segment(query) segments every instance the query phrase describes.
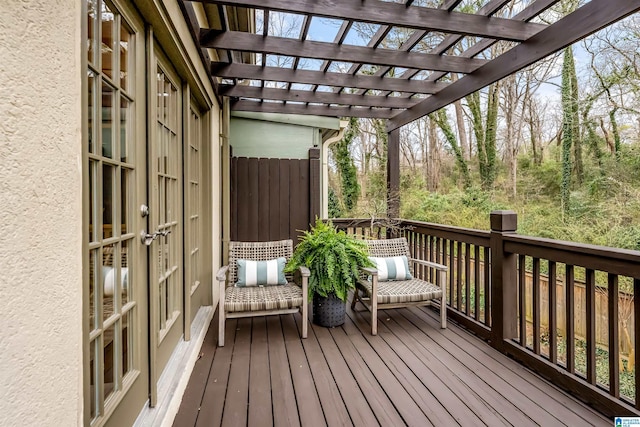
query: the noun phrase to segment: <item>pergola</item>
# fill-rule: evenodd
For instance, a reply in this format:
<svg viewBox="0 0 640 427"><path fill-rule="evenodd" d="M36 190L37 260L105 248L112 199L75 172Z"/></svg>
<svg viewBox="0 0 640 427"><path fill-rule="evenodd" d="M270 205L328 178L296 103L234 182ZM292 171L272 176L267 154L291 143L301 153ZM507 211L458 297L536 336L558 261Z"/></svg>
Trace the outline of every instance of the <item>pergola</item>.
<svg viewBox="0 0 640 427"><path fill-rule="evenodd" d="M183 1L183 10L205 61L211 62L211 75L217 95L231 98L231 110L243 111L386 119L389 134L388 177L389 195L397 194L399 187L399 128L526 67L639 10L640 0L592 0L563 16L545 13L561 0L541 0L521 1L514 9L512 0L488 0L474 13L461 12L467 2L460 0L199 0L195 2ZM296 38L269 36L269 13L284 12L302 15L303 21ZM236 31L237 25L229 16L238 17L240 13L229 13L230 8L246 8L263 11L263 26L261 34ZM332 43L309 40L309 28L314 18L331 18L342 22ZM379 27L366 46L344 43L356 23L375 24ZM393 49L383 42L394 28L410 29L408 38ZM293 58L284 67L267 64L267 55L278 55ZM208 26L201 25L196 17L195 3L201 3L208 19ZM499 42L503 53L487 60L483 53ZM302 59L312 59L322 63L317 69L301 69ZM389 215L397 216L399 206L396 197L389 197ZM329 71L333 62L351 64L346 72Z"/></svg>

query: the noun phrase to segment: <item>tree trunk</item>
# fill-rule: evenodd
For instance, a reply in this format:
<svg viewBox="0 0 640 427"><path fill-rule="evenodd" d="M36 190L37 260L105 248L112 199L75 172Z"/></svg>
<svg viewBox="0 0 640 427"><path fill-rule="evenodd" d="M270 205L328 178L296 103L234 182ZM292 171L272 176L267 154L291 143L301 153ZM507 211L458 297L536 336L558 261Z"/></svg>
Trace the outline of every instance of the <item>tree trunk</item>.
<svg viewBox="0 0 640 427"><path fill-rule="evenodd" d="M437 191L439 187L440 168L439 155L437 131L435 119L434 121L430 116L429 121L429 139L429 172L428 187L429 191Z"/></svg>

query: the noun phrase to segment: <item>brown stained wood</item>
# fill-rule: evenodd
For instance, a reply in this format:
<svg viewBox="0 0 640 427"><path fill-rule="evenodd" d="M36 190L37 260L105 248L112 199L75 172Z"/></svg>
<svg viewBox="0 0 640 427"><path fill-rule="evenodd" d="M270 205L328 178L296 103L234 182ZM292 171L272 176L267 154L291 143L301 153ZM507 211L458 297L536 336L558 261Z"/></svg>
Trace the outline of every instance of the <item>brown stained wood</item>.
<svg viewBox="0 0 640 427"><path fill-rule="evenodd" d="M236 111L257 112L287 114L310 115L332 117L350 117L367 118L388 119L398 110L385 109L375 109L360 107L328 106L324 105L311 105L296 103L264 102L249 100L239 100L231 103L231 110Z"/></svg>
<svg viewBox="0 0 640 427"><path fill-rule="evenodd" d="M279 195L278 193L280 207L279 234L283 240L285 236L290 236L290 229L289 225L291 212L288 208L283 209L281 208L290 206L290 184L291 180L290 175L290 164L292 160L281 159L279 162ZM294 239L294 245L298 240Z"/></svg>
<svg viewBox="0 0 640 427"><path fill-rule="evenodd" d="M222 4L236 6L268 9L291 13L297 13L339 19L345 19L376 24L445 32L458 34L473 35L510 40L525 40L544 29L544 25L526 23L514 20L498 18L488 18L475 15L430 8L412 7L409 14L405 5L373 0L368 0L365 4L359 0L318 0L311 2L303 2L292 0L200 0L205 3Z"/></svg>
<svg viewBox="0 0 640 427"><path fill-rule="evenodd" d="M371 426L380 425L370 404L359 386L352 369L354 368L342 354L336 343L333 339L328 329L314 326L313 329L323 354L332 373L338 388L354 425L359 426Z"/></svg>
<svg viewBox="0 0 640 427"><path fill-rule="evenodd" d="M341 328L334 328L329 330L345 361L358 385L364 392L365 397L378 421L383 426L390 426L403 425L404 423L399 413L397 412L389 398L371 372L353 344Z"/></svg>
<svg viewBox="0 0 640 427"><path fill-rule="evenodd" d="M304 349L317 393L323 408L328 408L324 411L324 415L327 426L332 427L340 427L352 424L352 422L337 384L333 377L321 348L311 328L308 339L301 340ZM297 316L293 317L298 327L301 328L300 318Z"/></svg>
<svg viewBox="0 0 640 427"><path fill-rule="evenodd" d="M557 411L551 412L546 408L538 404L539 400L533 400L534 395L542 398L545 394L530 386L522 389L516 388L513 382L516 377L511 371L504 369L504 365L482 355L482 351L470 345L467 352L457 353L454 357L471 370L480 374L488 386L498 390L500 395L514 406L514 411L520 411L530 420L522 422L526 424L533 423L537 425L555 425L563 421L560 414L560 404ZM445 351L450 353L453 348L457 348L457 344L449 339L452 333L431 327L427 327L422 331ZM428 320L427 314L422 310L414 308L398 311L410 321L415 324ZM489 378L492 374L494 378Z"/></svg>
<svg viewBox="0 0 640 427"><path fill-rule="evenodd" d="M366 337L359 333L359 328L354 324L352 319L347 316L345 324L343 328L347 333L353 345L383 388L396 409L403 419L406 425L422 426L435 425L441 425L446 420L449 426L453 420L450 416L443 419L444 414L435 415L429 408L435 406L437 402L425 386L392 350L386 345L381 337L367 335ZM367 321L363 321L359 324L364 327Z"/></svg>
<svg viewBox="0 0 640 427"><path fill-rule="evenodd" d="M195 425L199 414L203 396L205 392L217 347L217 328L210 327L203 342L198 359L195 364L187 387L183 396L181 405L173 423L175 427ZM218 324L217 313L212 321L213 326Z"/></svg>
<svg viewBox="0 0 640 427"><path fill-rule="evenodd" d="M481 287L480 278L480 249L477 245L473 245L473 253L474 267L473 272L474 294L474 319L478 321L481 319L480 312L480 285Z"/></svg>
<svg viewBox="0 0 640 427"><path fill-rule="evenodd" d="M298 411L295 394L293 387L290 369L280 322L280 316L267 316L267 324L269 347L269 359L271 383L271 395L276 398L272 400L273 408L273 418L275 426L300 426Z"/></svg>
<svg viewBox="0 0 640 427"><path fill-rule="evenodd" d="M234 78L308 84L320 84L328 86L336 86L369 89L431 94L443 89L447 86L447 83L429 82L418 80L410 81L392 78L383 78L364 75L351 75L343 73L288 69L268 66L251 65L247 64L212 62L211 67L212 76L224 78Z"/></svg>
<svg viewBox="0 0 640 427"><path fill-rule="evenodd" d="M411 387L411 391L419 393L421 399L425 401L420 407L428 408L427 416L434 425L457 425L475 427L481 420L492 425L506 425L505 420L491 407L478 399L478 395L474 393L472 387L467 387L457 381L450 381L450 371L446 361L442 361L429 352L428 347L423 347L420 342L406 333L402 327L389 317L390 322L381 323L376 345L372 345L384 360L389 362L390 368L398 371L403 383ZM368 325L366 317L361 313L355 313L350 311L348 316L362 329L366 329ZM370 343L374 342L374 337L365 334L364 338ZM457 408L449 413L445 408ZM419 383L414 380L420 379Z"/></svg>
<svg viewBox="0 0 640 427"><path fill-rule="evenodd" d="M400 210L400 130L398 129L388 134L387 161L386 170L387 168L387 218L399 218Z"/></svg>
<svg viewBox="0 0 640 427"><path fill-rule="evenodd" d="M375 48L331 43L307 40L302 41L290 38L260 35L236 31L222 32L218 30L210 30L202 29L200 33L200 41L203 46L211 48L290 56L325 60L388 66L392 66L461 73L468 73L485 64L486 60L453 56L444 56L414 52L406 52L389 49Z"/></svg>
<svg viewBox="0 0 640 427"><path fill-rule="evenodd" d="M296 236L300 234L302 230L308 230L315 219L311 217L310 212L311 212L310 197L310 163L308 159L303 159L298 162L299 176L299 194L297 199L298 203L298 207L294 209L299 215L298 219L295 225Z"/></svg>
<svg viewBox="0 0 640 427"><path fill-rule="evenodd" d="M448 265L448 273L449 281L448 285L449 297L448 303L450 307L454 307L454 290L455 276L454 272L455 260L455 241L449 239L448 252L448 257L449 261L447 267Z"/></svg>
<svg viewBox="0 0 640 427"><path fill-rule="evenodd" d="M264 158L258 160L258 195L258 241L267 241L272 240L269 236L269 223L271 200L277 194L270 192L276 189L270 181L269 159Z"/></svg>
<svg viewBox="0 0 640 427"><path fill-rule="evenodd" d="M248 193L241 193L238 195L240 203L244 202L249 213L248 219L246 224L247 232L247 240L258 240L259 220L260 215L259 208L259 166L259 159L254 159L249 159L248 172Z"/></svg>
<svg viewBox="0 0 640 427"><path fill-rule="evenodd" d="M309 151L309 165L308 169L309 173L309 191L308 195L309 201L309 211L308 215L309 223L313 223L316 217L321 218L321 209L320 204L322 188L321 189L320 174L321 169L320 148L311 148Z"/></svg>
<svg viewBox="0 0 640 427"><path fill-rule="evenodd" d="M221 426L241 426L247 424L247 413L251 351L251 318L238 319L229 374L225 402L225 409L223 414Z"/></svg>
<svg viewBox="0 0 640 427"><path fill-rule="evenodd" d="M475 244L488 247L490 242L490 233L487 231L471 229L453 226L447 226L419 221L409 220L402 220L401 225L407 227L412 227L413 231L417 233L424 234L455 241L462 241L466 243Z"/></svg>
<svg viewBox="0 0 640 427"><path fill-rule="evenodd" d="M515 235L505 236L505 251L525 254L530 256L578 266L587 266L595 270L606 271L610 273L632 277L637 273L637 266L640 261L638 251L614 248L571 242L557 241L549 239Z"/></svg>
<svg viewBox="0 0 640 427"><path fill-rule="evenodd" d="M461 98L522 69L571 44L639 10L640 4L626 0L593 0L572 13L552 24L474 72L460 79L441 91L437 97L430 97L408 110L399 114L390 120L388 130L396 129L414 120L437 110Z"/></svg>
<svg viewBox="0 0 640 427"><path fill-rule="evenodd" d="M237 184L236 203L237 215L231 215L231 219L232 223L236 218L237 230L237 240L242 241L247 241L250 235L248 226L250 219L250 207L248 203L246 203L246 198L250 191L249 168L249 158L238 158L236 163L237 171Z"/></svg>
<svg viewBox="0 0 640 427"><path fill-rule="evenodd" d="M279 229L280 217L283 213L283 205L281 205L280 196L279 161L278 159L268 159L269 167L269 179L274 188L274 191L272 195L269 199L269 221L268 225L269 233L268 241L273 241L285 239L286 237L281 235Z"/></svg>
<svg viewBox="0 0 640 427"><path fill-rule="evenodd" d="M416 104L421 99L415 98L391 97L371 95L357 95L346 93L335 93L318 91L296 90L291 90L243 85L226 85L220 85L220 93L225 96L243 98L247 98L299 102L331 104L349 106L357 106L387 108L408 108Z"/></svg>
<svg viewBox="0 0 640 427"><path fill-rule="evenodd" d="M619 299L618 288L618 276L613 274L608 274L608 327L609 349L609 391L612 396L616 398L620 398L619 375L619 344L620 342L618 320L619 316L618 297Z"/></svg>
<svg viewBox="0 0 640 427"><path fill-rule="evenodd" d="M465 283L465 314L470 317L471 311L471 301L470 297L471 293L471 275L470 271L471 257L471 245L466 242L464 251L465 253L464 261L465 273Z"/></svg>
<svg viewBox="0 0 640 427"><path fill-rule="evenodd" d="M491 296L490 279L491 275L490 270L490 251L489 247L484 247L484 278L485 312L484 310L485 316L484 321L485 325L490 326L492 325L491 318Z"/></svg>
<svg viewBox="0 0 640 427"><path fill-rule="evenodd" d="M640 337L640 298L634 298L633 304L634 322L633 329L634 333L634 337ZM640 278L633 278L634 295L640 295ZM636 339L634 343L635 347L635 355L640 354L640 339ZM640 375L635 374L635 390L640 390ZM640 393L636 393L635 409L640 409ZM636 356L637 361L638 356Z"/></svg>
<svg viewBox="0 0 640 427"><path fill-rule="evenodd" d="M231 157L230 162L230 212L235 214L235 218L231 217L230 226L231 230L230 233L230 238L235 241L239 240L238 235L238 217L239 213L237 200L238 190L238 174L237 157Z"/></svg>
<svg viewBox="0 0 640 427"><path fill-rule="evenodd" d="M320 401L309 366L293 316L282 316L281 320L284 336L287 354L289 361L293 386L295 391L301 426L321 425L326 424L326 422Z"/></svg>
<svg viewBox="0 0 640 427"><path fill-rule="evenodd" d="M456 291L457 293L456 308L458 311L462 311L462 289L464 285L463 276L462 274L463 270L463 262L462 251L463 243L460 241L458 241L456 247Z"/></svg>
<svg viewBox="0 0 640 427"><path fill-rule="evenodd" d="M518 272L519 298L519 331L520 345L527 348L527 330L526 307L527 294L526 289L526 255L519 255L518 267L519 266Z"/></svg>
<svg viewBox="0 0 640 427"><path fill-rule="evenodd" d="M374 416L385 410L387 419L396 421L386 425L407 425L426 415L428 421L421 424L474 426L484 424L493 426L510 425L611 425L610 421L599 415L454 324L443 330L439 328L438 312L425 308L382 311L379 336L371 337L368 312L349 311L346 325L331 330L312 325L307 340L298 339L299 314L253 318L251 331L249 379L244 390L233 390L233 384L239 384L236 363L246 366L246 357L234 355L235 350L244 352L249 331L234 319L227 322L227 345L216 350L212 359L207 387L201 394L187 390L187 394L202 402L197 425L220 425L222 418L231 419L224 411L235 408L226 396L237 394L248 396L247 419L242 425L254 425L252 415L261 413L267 401L271 401L274 425L285 425L287 420L296 425L305 415L302 401L320 402L323 415L302 424L338 426L350 425L373 426L382 423ZM253 390L270 390L258 409ZM271 412L267 409L263 421L269 426ZM187 402L183 401L179 414L184 414ZM191 426L192 421L180 425L177 418L175 426Z"/></svg>
<svg viewBox="0 0 640 427"><path fill-rule="evenodd" d="M587 356L586 369L587 381L592 384L596 384L596 284L595 271L591 269L586 269L586 320L586 337L587 345L586 358Z"/></svg>
<svg viewBox="0 0 640 427"><path fill-rule="evenodd" d="M291 160L289 164L289 176L290 180L289 189L289 197L288 206L290 206L289 211L289 236L299 236L298 228L299 230L300 217L303 213L306 209L303 210L301 203L300 197L303 191L308 192L307 187L302 187L300 180L300 169L298 166L298 161Z"/></svg>
<svg viewBox="0 0 640 427"><path fill-rule="evenodd" d="M251 358L249 374L249 392L247 425L259 427L268 427L273 426L272 401L271 393L266 391L271 389L269 369L269 348L267 336L266 317L254 317L251 332Z"/></svg>
<svg viewBox="0 0 640 427"><path fill-rule="evenodd" d="M229 370L233 354L237 323L237 319L230 319L226 321L225 330L225 339L226 343L225 347L218 348L214 357L206 388L202 397L202 402L196 422L196 427L215 425L221 425L223 414L225 398L230 370ZM216 323L212 323L212 328L215 329ZM220 402L220 404L211 404L211 402Z"/></svg>
<svg viewBox="0 0 640 427"><path fill-rule="evenodd" d="M540 258L533 258L533 330L533 350L535 354L540 354L540 342L541 330L540 326L541 322L541 297L540 268Z"/></svg>
<svg viewBox="0 0 640 427"><path fill-rule="evenodd" d="M575 304L575 297L574 265L566 265L565 280L565 289L566 293L565 298L566 334L566 355L567 359L566 364L566 370L571 374L575 373L575 326L574 322Z"/></svg>
<svg viewBox="0 0 640 427"><path fill-rule="evenodd" d="M555 262L549 260L548 267L549 293L548 297L549 305L549 359L552 364L557 364L557 342L558 344L557 335L557 266Z"/></svg>
<svg viewBox="0 0 640 427"><path fill-rule="evenodd" d="M543 409L547 410L566 425L610 425L611 421L603 415L595 412L585 404L576 400L571 394L563 392L555 386L536 375L532 375L530 370L511 358L507 357L487 346L476 346L476 338L463 329L459 328L450 328L446 331L443 331L444 335L466 352L483 363L487 360L491 361L486 366L509 382L516 385L518 389L526 390L530 399ZM422 312L427 316L421 316L432 328L437 328L438 316L435 312L423 309ZM551 400L543 401L545 396Z"/></svg>
<svg viewBox="0 0 640 427"><path fill-rule="evenodd" d="M409 309L391 311L389 317L394 321L402 328L424 349L430 353L444 365L443 372L448 375L454 374L487 404L510 424L520 426L532 426L537 425L529 418L512 401L500 393L504 391L505 382L500 383L500 387L496 387L496 373L491 371L480 364L479 360L471 361L472 357L464 358L450 353L447 349L447 340L441 343L442 333L440 337L430 334L432 327L425 324L423 319ZM494 377L488 382L484 375L489 375ZM507 394L511 398L514 393L510 390Z"/></svg>

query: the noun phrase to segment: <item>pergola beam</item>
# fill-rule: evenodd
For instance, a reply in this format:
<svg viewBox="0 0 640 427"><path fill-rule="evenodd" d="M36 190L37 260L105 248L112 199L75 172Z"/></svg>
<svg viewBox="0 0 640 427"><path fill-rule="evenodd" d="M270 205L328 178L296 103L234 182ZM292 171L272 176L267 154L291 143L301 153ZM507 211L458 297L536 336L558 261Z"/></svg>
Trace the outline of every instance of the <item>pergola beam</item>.
<svg viewBox="0 0 640 427"><path fill-rule="evenodd" d="M299 58L309 58L325 60L378 65L462 73L469 73L485 64L487 60L468 58L460 58L456 56L445 56L378 48L374 48L313 41L305 41L289 38L257 35L244 32L231 31L221 32L217 30L200 30L200 42L202 47L248 52L293 56Z"/></svg>
<svg viewBox="0 0 640 427"><path fill-rule="evenodd" d="M241 79L261 80L290 83L296 83L316 85L337 86L351 88L359 88L376 90L430 94L434 94L447 87L448 83L436 82L430 82L419 80L407 80L375 77L366 75L352 75L341 73L314 71L273 67L264 67L246 64L213 62L211 68L212 76L232 79L236 78Z"/></svg>
<svg viewBox="0 0 640 427"><path fill-rule="evenodd" d="M394 114L394 110L386 109L375 109L337 106L335 107L314 105L268 102L251 101L247 100L242 100L231 103L232 111L243 111L273 113L322 116L335 117L349 117L368 118L387 119Z"/></svg>
<svg viewBox="0 0 640 427"><path fill-rule="evenodd" d="M472 73L463 77L438 93L438 96L432 96L422 101L415 106L398 114L389 121L388 131L394 130L410 122L433 112L465 96L493 83L530 65L567 46L576 42L601 29L618 21L631 14L640 10L640 0L592 0L592 1L551 25L528 40L516 46Z"/></svg>
<svg viewBox="0 0 640 427"><path fill-rule="evenodd" d="M526 40L546 27L545 25L529 23L510 19L482 16L431 8L411 6L411 13L407 13L407 5L375 0L320 0L303 2L296 0L198 0L205 3L222 4L231 6L273 10L290 13L296 13L336 19L344 19L390 26L395 26L430 31L440 31L448 33L477 36L516 41Z"/></svg>
<svg viewBox="0 0 640 427"><path fill-rule="evenodd" d="M291 90L283 89L241 85L220 85L220 94L224 96L243 98L263 99L293 102L318 103L328 104L386 108L392 108L405 109L414 105L420 101L420 99L408 98L349 94L317 91L315 92L304 90Z"/></svg>

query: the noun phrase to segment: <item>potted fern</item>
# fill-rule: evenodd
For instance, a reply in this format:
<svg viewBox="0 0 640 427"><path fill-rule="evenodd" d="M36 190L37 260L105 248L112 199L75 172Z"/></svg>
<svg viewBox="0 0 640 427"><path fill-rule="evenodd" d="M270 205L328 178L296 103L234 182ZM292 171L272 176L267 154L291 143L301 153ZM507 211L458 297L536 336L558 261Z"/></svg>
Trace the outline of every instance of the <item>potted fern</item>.
<svg viewBox="0 0 640 427"><path fill-rule="evenodd" d="M349 290L354 289L360 267L374 266L369 259L365 243L342 231L338 231L330 221L326 223L318 219L310 231L305 231L294 251L292 256L285 269L286 272L293 272L301 266L306 266L310 271L308 286L310 300L313 300L313 322L326 327L335 327L344 323L346 302Z"/></svg>

